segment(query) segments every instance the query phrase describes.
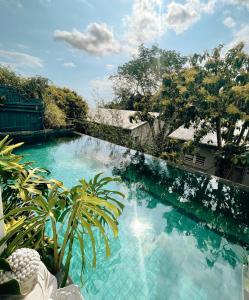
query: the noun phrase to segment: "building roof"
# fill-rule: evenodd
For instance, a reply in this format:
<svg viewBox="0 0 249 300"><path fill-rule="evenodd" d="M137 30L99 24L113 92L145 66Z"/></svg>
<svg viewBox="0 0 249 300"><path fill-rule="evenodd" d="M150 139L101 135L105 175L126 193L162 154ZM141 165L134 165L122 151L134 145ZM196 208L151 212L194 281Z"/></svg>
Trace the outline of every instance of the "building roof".
<svg viewBox="0 0 249 300"><path fill-rule="evenodd" d="M169 135L170 138L177 139L181 140L186 141L194 140L194 133L195 135L196 127L195 129L193 124L189 128L185 128L184 126L185 125L181 126ZM202 144L209 145L217 146L217 138L215 133L211 133L212 132L209 133L201 139L200 143ZM237 125L237 129L235 131L236 134L239 134L241 126L242 126L243 122L242 121L238 121L236 127ZM246 136L248 131L248 128L245 132L244 136Z"/></svg>
<svg viewBox="0 0 249 300"><path fill-rule="evenodd" d="M110 109L102 108L97 108L93 109L89 109L88 114L88 120L95 123L107 125L121 128L129 130L132 130L148 122L144 121L139 120L135 122L135 121L131 123L130 121L130 117L134 116L136 112L137 111L125 110ZM157 113L152 112L154 113L149 113L156 117L160 114Z"/></svg>

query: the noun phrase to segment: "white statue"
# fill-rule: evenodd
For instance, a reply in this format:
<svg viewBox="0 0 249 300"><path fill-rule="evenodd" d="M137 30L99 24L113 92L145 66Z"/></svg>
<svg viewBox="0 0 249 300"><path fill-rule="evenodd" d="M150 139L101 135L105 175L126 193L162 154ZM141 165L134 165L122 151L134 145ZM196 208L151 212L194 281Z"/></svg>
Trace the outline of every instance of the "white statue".
<svg viewBox="0 0 249 300"><path fill-rule="evenodd" d="M7 295L3 297L1 295L1 299L5 299L44 300L83 300L80 290L77 286L73 285L68 286L62 289L57 289L57 281L55 277L49 272L45 266L41 261L38 252L34 250L26 248L16 250L10 257L6 258L8 262L12 271L0 271L0 284L6 283L11 279L16 279L19 283L22 296L15 296Z"/></svg>

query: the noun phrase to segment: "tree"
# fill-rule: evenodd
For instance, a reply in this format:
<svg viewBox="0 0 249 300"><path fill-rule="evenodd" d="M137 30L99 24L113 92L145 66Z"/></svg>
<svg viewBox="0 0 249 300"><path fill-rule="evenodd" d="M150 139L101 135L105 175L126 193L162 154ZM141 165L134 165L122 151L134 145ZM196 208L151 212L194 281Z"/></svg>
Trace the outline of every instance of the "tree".
<svg viewBox="0 0 249 300"><path fill-rule="evenodd" d="M249 113L249 55L243 51L244 46L242 43L223 54L223 46L216 47L211 53L206 52L202 55L196 54L189 58L188 64L183 68L164 75L162 83L161 89L151 97L143 97L139 103L141 111L137 113L136 118L141 120L148 121L151 126L152 133L156 118L149 113L151 111L158 111L158 132L153 134L154 154L159 156L170 157L170 155L180 153L180 148L175 145L172 146L172 141L166 138L172 131L182 125L189 127L192 123L196 129L193 143L184 143L182 150L187 149L192 146L197 147L202 138L209 133L214 133L216 137L217 143L216 160L217 164L217 175L223 177L229 178L235 166L240 165L249 166L249 145L248 141Z"/></svg>
<svg viewBox="0 0 249 300"><path fill-rule="evenodd" d="M132 121L140 120L147 121L150 127L152 139L145 147L145 151L148 151L154 155L159 156L169 157L177 162L177 153L180 149L179 144L166 138L170 133L183 124L189 124L196 114L196 110L191 97L196 93L196 87L191 85L193 77L192 70L186 67L179 70L176 70L163 75L160 89L152 97L144 96L139 103L139 109ZM189 92L187 95L185 84L190 84ZM159 115L151 114L152 110L158 112ZM135 108L137 105L135 102Z"/></svg>
<svg viewBox="0 0 249 300"><path fill-rule="evenodd" d="M80 96L75 92L67 88L60 88L51 84L45 91L44 95L45 107L45 115L46 127L59 127L67 125L71 123L75 124L77 127L77 124L82 122L86 117L88 107L86 103L81 96Z"/></svg>
<svg viewBox="0 0 249 300"><path fill-rule="evenodd" d="M45 117L44 119L46 128L58 128L69 125L73 123L76 127L86 118L87 110L87 104L82 97L75 92L67 88L61 88L51 84L49 84L49 79L38 76L32 77L24 77L17 74L9 68L0 66L0 85L2 85L10 87L22 96L27 101L32 98L44 99L45 109Z"/></svg>
<svg viewBox="0 0 249 300"><path fill-rule="evenodd" d="M40 76L30 77L23 77L18 75L13 71L10 69L6 67L1 67L0 65L0 85L8 86L11 87L17 91L23 96L27 99L34 98L42 98L42 96L44 92L48 85L49 81L48 79Z"/></svg>
<svg viewBox="0 0 249 300"><path fill-rule="evenodd" d="M249 166L249 147L248 138L249 116L249 55L243 50L245 44L241 43L224 53L223 55L223 47L219 46L210 53L204 53L204 55L194 55L190 61L190 68L193 74L193 80L191 85L186 85L186 94L191 94L191 100L196 112L193 119L196 127L195 141L198 141L207 134L211 132L215 134L217 143L216 159L217 163L217 175L223 177L229 178L235 166L240 165ZM192 88L195 92L191 93Z"/></svg>
<svg viewBox="0 0 249 300"><path fill-rule="evenodd" d="M181 69L187 59L174 51L163 50L156 46L155 45L150 48L146 48L143 44L138 48L138 55L128 62L118 68L118 71L116 75L111 76L114 88L115 100L106 106L110 108L116 108L136 110L139 108L139 101L144 97L151 97L160 87L163 74L172 72ZM134 105L136 102L136 108Z"/></svg>

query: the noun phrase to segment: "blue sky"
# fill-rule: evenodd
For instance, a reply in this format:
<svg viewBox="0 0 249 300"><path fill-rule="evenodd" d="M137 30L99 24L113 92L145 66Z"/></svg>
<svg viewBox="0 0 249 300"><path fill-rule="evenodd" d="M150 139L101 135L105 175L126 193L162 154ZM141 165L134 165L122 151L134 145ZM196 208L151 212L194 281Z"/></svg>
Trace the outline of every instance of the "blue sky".
<svg viewBox="0 0 249 300"><path fill-rule="evenodd" d="M113 74L119 65L123 63L136 54L137 47L141 42L148 46L156 43L163 48L176 50L184 54L191 54L195 52L211 49L221 43L227 48L242 40L246 42L246 50L249 51L249 0L106 0L0 0L0 64L10 66L19 73L29 76L34 75L41 75L47 77L56 85L69 87L75 90L85 98L90 105L94 105L96 98L106 100L111 98L111 84L108 79L109 75Z"/></svg>

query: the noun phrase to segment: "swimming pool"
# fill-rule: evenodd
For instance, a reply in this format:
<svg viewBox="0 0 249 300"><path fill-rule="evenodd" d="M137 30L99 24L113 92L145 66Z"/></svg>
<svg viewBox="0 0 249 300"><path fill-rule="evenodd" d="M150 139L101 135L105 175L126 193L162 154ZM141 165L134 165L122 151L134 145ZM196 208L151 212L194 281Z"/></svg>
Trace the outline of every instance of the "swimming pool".
<svg viewBox="0 0 249 300"><path fill-rule="evenodd" d="M242 191L218 182L215 178L209 178L166 165L164 162L147 157L141 157L132 151L128 153L127 149L90 137L83 137L60 139L40 144L31 145L24 147L21 153L27 155L27 159L35 161L41 167L51 170L51 176L63 180L67 186L73 185L82 177L89 179L97 173L102 172L106 175L120 174L123 180L122 184L118 185L118 189L127 195L124 212L120 219L118 240L111 239L111 258L105 259L104 250L99 242L96 269L92 269L89 262L86 267L82 292L85 299L134 299L215 300L242 299L242 265L246 255L245 248L234 240L234 235L224 234L222 226L230 226L233 233L237 230L234 226L238 223L238 233L247 223L247 215L242 213L249 193ZM70 275L75 283L80 285L80 278L79 253L75 247ZM233 195L233 199L228 200L233 204L240 199L240 205L235 205L231 211L225 205L220 203L223 196L226 202L229 194ZM157 170L150 174L147 169L149 165ZM210 214L202 210L203 205L210 210ZM163 184L157 186L159 174ZM245 242L245 234L239 241ZM231 219L232 223L223 223ZM225 219L220 213L226 214ZM195 208L198 213L194 214Z"/></svg>

